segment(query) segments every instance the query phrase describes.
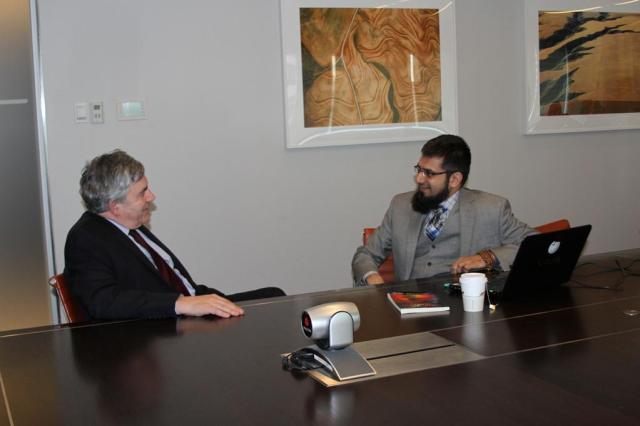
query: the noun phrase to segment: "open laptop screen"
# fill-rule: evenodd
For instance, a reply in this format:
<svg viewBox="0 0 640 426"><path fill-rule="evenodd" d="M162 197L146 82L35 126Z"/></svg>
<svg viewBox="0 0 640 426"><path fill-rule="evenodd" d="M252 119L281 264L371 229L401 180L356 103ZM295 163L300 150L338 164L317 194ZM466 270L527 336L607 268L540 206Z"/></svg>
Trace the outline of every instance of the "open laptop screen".
<svg viewBox="0 0 640 426"><path fill-rule="evenodd" d="M501 294L501 300L545 289L556 287L569 280L579 258L591 229L591 225L584 225L564 230L527 236L522 242L506 279L503 283L490 283L490 289Z"/></svg>

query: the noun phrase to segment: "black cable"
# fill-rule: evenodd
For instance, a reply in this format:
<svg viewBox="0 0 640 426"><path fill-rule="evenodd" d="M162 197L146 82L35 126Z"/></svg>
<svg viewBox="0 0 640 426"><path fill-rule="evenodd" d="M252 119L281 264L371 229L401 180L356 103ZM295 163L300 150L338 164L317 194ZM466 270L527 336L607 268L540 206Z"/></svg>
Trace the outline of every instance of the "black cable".
<svg viewBox="0 0 640 426"><path fill-rule="evenodd" d="M620 266L618 261L616 258L616 262L618 262L618 265L626 271L629 276L640 276L640 272L633 272L631 269L633 265L637 262L640 262L640 258L635 258L637 259L632 259L630 264L629 265L622 267L621 264Z"/></svg>
<svg viewBox="0 0 640 426"><path fill-rule="evenodd" d="M323 364L316 360L313 353L305 348L304 348L281 357L282 359L282 366L284 370L295 372L300 372L317 369L323 367Z"/></svg>
<svg viewBox="0 0 640 426"><path fill-rule="evenodd" d="M603 274L618 271L620 274L613 285L599 286L588 284L574 278L573 278L568 282L577 284L577 286L568 286L575 288L583 288L598 289L616 291L621 291L621 288L627 276L639 276L640 274L631 271L631 267L637 262L640 261L638 258L632 260L630 264L626 266L622 266L620 259L616 258L613 260L617 268L611 268L603 269L599 271L584 275L581 277L589 277ZM576 269L584 266L591 265L599 266L594 262L586 262L577 266Z"/></svg>

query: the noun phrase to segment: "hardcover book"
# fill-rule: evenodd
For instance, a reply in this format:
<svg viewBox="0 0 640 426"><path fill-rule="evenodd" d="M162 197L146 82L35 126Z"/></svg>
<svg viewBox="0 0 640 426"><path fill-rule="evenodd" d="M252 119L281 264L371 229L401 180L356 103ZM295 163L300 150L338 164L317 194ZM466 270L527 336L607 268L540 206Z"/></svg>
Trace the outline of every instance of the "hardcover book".
<svg viewBox="0 0 640 426"><path fill-rule="evenodd" d="M444 306L440 304L436 295L428 292L389 292L387 296L392 305L402 314L424 313L433 312L441 312L450 310L449 306Z"/></svg>

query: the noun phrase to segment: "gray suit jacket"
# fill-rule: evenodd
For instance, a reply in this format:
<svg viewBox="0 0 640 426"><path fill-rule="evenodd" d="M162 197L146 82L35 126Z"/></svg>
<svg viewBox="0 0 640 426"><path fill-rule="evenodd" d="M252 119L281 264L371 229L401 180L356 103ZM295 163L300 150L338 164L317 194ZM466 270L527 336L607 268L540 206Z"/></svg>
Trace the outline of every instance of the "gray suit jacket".
<svg viewBox="0 0 640 426"><path fill-rule="evenodd" d="M512 213L509 201L499 196L480 191L462 188L458 199L460 227L460 256L469 256L487 248L491 249L498 259L503 270L509 270L520 243L525 237L538 232L517 219ZM414 211L411 205L413 191L396 195L392 200L381 224L365 245L358 248L352 260L352 270L355 283L361 282L363 275L370 271L375 271L391 252L394 257L395 276L398 281L410 279L414 261L417 242L421 227L422 215ZM451 259L451 263L458 258Z"/></svg>

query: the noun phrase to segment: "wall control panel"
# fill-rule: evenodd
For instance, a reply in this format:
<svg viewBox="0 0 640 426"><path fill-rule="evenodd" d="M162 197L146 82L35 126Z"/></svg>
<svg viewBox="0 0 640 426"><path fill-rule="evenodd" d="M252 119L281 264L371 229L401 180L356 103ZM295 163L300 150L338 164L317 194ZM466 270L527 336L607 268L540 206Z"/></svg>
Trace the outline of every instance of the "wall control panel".
<svg viewBox="0 0 640 426"><path fill-rule="evenodd" d="M101 101L91 102L90 106L91 112L90 110L91 123L104 123L104 109L103 104Z"/></svg>
<svg viewBox="0 0 640 426"><path fill-rule="evenodd" d="M86 102L78 102L74 104L74 117L76 123L89 123L89 104Z"/></svg>
<svg viewBox="0 0 640 426"><path fill-rule="evenodd" d="M103 101L93 101L91 102L81 101L74 104L74 119L76 123L84 123L101 124L105 122L104 112L104 105ZM117 120L142 120L146 119L146 114L144 101L140 100L129 100L125 101L116 101L116 114Z"/></svg>
<svg viewBox="0 0 640 426"><path fill-rule="evenodd" d="M129 100L125 101L121 101L117 102L117 114L118 120L141 120L146 119L146 115L144 103L142 100Z"/></svg>

